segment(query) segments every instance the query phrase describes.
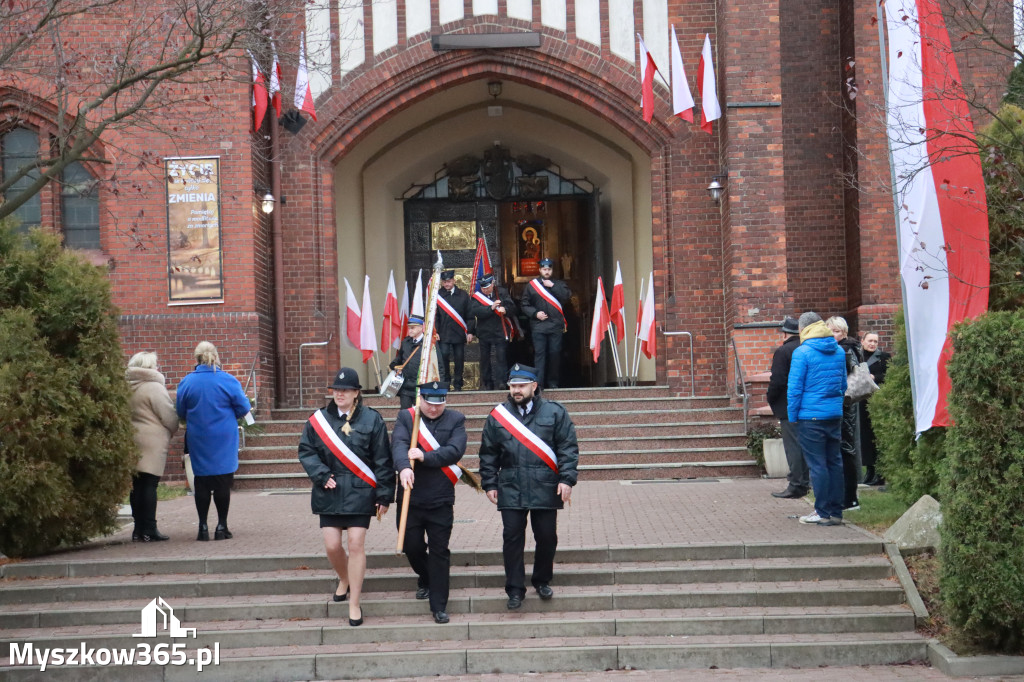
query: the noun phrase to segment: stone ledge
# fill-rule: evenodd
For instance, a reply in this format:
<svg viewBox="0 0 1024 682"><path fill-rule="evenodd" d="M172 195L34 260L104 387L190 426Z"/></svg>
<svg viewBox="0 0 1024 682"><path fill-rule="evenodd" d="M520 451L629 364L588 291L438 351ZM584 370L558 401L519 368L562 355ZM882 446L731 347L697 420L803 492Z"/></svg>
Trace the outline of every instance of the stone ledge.
<svg viewBox="0 0 1024 682"><path fill-rule="evenodd" d="M950 677L977 677L1015 675L1024 675L1024 656L989 655L973 656L960 656L933 638L928 644L928 661L936 668Z"/></svg>

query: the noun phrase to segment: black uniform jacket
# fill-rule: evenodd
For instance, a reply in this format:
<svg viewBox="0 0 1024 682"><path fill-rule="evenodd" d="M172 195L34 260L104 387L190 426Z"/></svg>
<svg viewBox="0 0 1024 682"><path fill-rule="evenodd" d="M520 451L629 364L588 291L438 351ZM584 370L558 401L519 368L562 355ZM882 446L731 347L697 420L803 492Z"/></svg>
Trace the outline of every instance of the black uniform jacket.
<svg viewBox="0 0 1024 682"><path fill-rule="evenodd" d="M485 491L498 490L498 509L561 509L563 504L557 492L558 483L564 483L572 487L576 484L579 453L575 427L565 408L561 404L534 396L532 410L524 417L520 416L519 411L510 398L504 405L512 415L552 448L556 454L558 472L554 471L541 459L518 440L491 415L487 418L483 431L479 457L481 482Z"/></svg>
<svg viewBox="0 0 1024 682"><path fill-rule="evenodd" d="M402 371L403 383L399 393L409 395L415 395L418 378L422 349L414 353L415 349L420 348L423 337L421 334L420 341L414 341L411 337L405 336L395 357L389 365L390 369L395 369L407 361Z"/></svg>
<svg viewBox="0 0 1024 682"><path fill-rule="evenodd" d="M305 426L298 448L298 457L312 482L311 507L314 514L375 514L375 504L389 505L394 498L395 474L391 459L388 434L382 417L378 412L359 403L350 422L350 432L347 436L341 431L345 421L339 417L337 407L333 401L325 408L327 422L338 436L373 472L376 479L376 488L358 477L330 451L308 421ZM323 487L332 474L336 480L336 487L328 490Z"/></svg>
<svg viewBox="0 0 1024 682"><path fill-rule="evenodd" d="M787 392L789 372L793 353L800 344L799 335L791 335L775 351L773 355L770 378L767 391L767 401L774 415L777 419L789 421L787 409L788 401Z"/></svg>
<svg viewBox="0 0 1024 682"><path fill-rule="evenodd" d="M565 332L566 323L563 314L536 291L531 282L526 282L520 300L523 312L529 317L531 324L531 330L539 332ZM571 294L567 284L560 280L552 280L554 286L545 288L541 278L536 278L535 281L550 294L561 304L564 311L569 302ZM538 311L543 311L548 315L548 319L543 321L537 319L536 315Z"/></svg>
<svg viewBox="0 0 1024 682"><path fill-rule="evenodd" d="M481 340L496 343L506 340L505 331L501 317L488 306L482 303L475 298L471 298L471 314L476 318L476 334ZM515 303L508 291L496 285L488 298L506 309L505 317L509 320L513 320L516 313Z"/></svg>
<svg viewBox="0 0 1024 682"><path fill-rule="evenodd" d="M414 471L415 478L410 506L429 509L454 504L455 497L454 486L442 468L458 463L465 453L467 442L464 414L448 407L438 419L432 421L421 415L421 425L425 424L440 445L439 449L428 452L429 446L421 439L418 446L424 451L424 460L416 463ZM392 438L392 453L394 468L399 472L411 466L408 458L413 420L409 410L400 410ZM398 502L401 503L404 491L399 483L398 488Z"/></svg>
<svg viewBox="0 0 1024 682"><path fill-rule="evenodd" d="M463 330L439 304L435 319L435 328L442 343L466 343L467 330ZM467 326L469 333L474 333L475 327L475 322L470 313L470 297L466 292L454 286L451 293L442 287L438 293L438 298L450 304L453 309L458 312Z"/></svg>

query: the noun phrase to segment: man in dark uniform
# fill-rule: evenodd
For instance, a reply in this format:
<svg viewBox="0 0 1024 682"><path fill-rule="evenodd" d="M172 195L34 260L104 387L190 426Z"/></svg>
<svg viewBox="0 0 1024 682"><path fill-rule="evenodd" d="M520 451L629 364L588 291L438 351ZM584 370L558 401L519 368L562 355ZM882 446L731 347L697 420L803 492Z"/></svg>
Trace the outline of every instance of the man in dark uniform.
<svg viewBox="0 0 1024 682"><path fill-rule="evenodd" d="M521 296L521 308L531 321L531 335L534 348L534 359L539 385L544 388L557 388L559 384L559 373L562 344L562 336L567 330L564 307L569 303L571 293L565 282L553 279L553 259L544 258L539 261L540 276L527 283Z"/></svg>
<svg viewBox="0 0 1024 682"><path fill-rule="evenodd" d="M464 381L464 354L466 344L472 341L475 322L470 316L470 299L468 294L455 285L453 270L446 270L441 273L442 288L438 293L438 306L435 324L439 339L437 346L439 366L442 381L451 382L452 391L461 391ZM454 375L450 370L450 365L454 361Z"/></svg>
<svg viewBox="0 0 1024 682"><path fill-rule="evenodd" d="M467 441L464 414L455 410L446 410L447 382L433 382L420 385L421 416L417 447L410 447L414 407L399 413L392 440L392 452L395 469L399 472L400 484L397 503L401 506L404 494L411 495L403 548L409 562L418 577L417 599L428 599L435 623L442 624L450 622L446 610L449 593L450 553L448 545L453 525L454 488L462 473L457 464L465 453ZM415 462L415 474L410 462Z"/></svg>
<svg viewBox="0 0 1024 682"><path fill-rule="evenodd" d="M557 512L570 497L577 480L578 446L574 424L562 404L537 397L537 377L533 368L516 364L511 371L509 379L510 396L506 402L494 408L485 422L479 456L481 483L489 499L498 506L503 525L503 552L509 610L519 610L526 593L525 581L524 550L527 516L531 518L536 547L531 582L542 600L552 599L553 591L550 585L557 542Z"/></svg>
<svg viewBox="0 0 1024 682"><path fill-rule="evenodd" d="M767 400L774 416L779 419L784 449L789 467L788 486L784 491L771 493L773 497L790 499L804 497L810 488L809 471L797 438L796 425L788 421L787 399L788 379L793 352L800 344L798 325L797 320L791 317L785 317L780 329L787 337L782 345L775 350L772 361L771 374L767 391Z"/></svg>
<svg viewBox="0 0 1024 682"><path fill-rule="evenodd" d="M390 369L398 370L403 378L403 383L398 393L401 409L408 409L414 405L420 364L421 348L423 336L423 319L417 316L410 316L408 320L408 335L403 341L395 357L389 365Z"/></svg>
<svg viewBox="0 0 1024 682"><path fill-rule="evenodd" d="M493 275L488 274L479 279L481 290L473 294L471 301L471 312L476 320L476 334L480 344L480 366L481 388L491 390L503 386L507 375L507 353L509 342L513 334L514 301L506 289L495 284ZM494 354L494 363L491 360L492 349Z"/></svg>

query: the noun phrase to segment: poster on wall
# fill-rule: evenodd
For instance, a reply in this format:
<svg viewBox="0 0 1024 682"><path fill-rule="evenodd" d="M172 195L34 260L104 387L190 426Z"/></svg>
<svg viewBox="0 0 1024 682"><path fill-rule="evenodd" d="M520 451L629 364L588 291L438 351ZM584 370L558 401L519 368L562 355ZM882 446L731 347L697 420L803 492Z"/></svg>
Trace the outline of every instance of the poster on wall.
<svg viewBox="0 0 1024 682"><path fill-rule="evenodd" d="M169 305L223 303L223 284L221 238L219 211L219 157L177 157L165 159L168 254L168 283Z"/></svg>

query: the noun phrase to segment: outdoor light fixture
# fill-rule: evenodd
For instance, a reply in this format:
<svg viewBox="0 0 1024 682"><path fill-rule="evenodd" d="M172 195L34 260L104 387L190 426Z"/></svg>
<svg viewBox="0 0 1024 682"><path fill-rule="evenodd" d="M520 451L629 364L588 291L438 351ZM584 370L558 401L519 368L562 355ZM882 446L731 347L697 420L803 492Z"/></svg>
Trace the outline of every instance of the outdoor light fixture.
<svg viewBox="0 0 1024 682"><path fill-rule="evenodd" d="M725 189L723 182L727 176L723 174L713 176L713 180L707 188L707 192L708 192L715 205L719 205Z"/></svg>
<svg viewBox="0 0 1024 682"><path fill-rule="evenodd" d="M495 99L499 97L502 93L502 81L490 81L487 85L488 93Z"/></svg>
<svg viewBox="0 0 1024 682"><path fill-rule="evenodd" d="M275 203L275 197L268 188L258 187L255 190L256 195L260 197L261 207L262 212L266 214L270 214L274 211Z"/></svg>

